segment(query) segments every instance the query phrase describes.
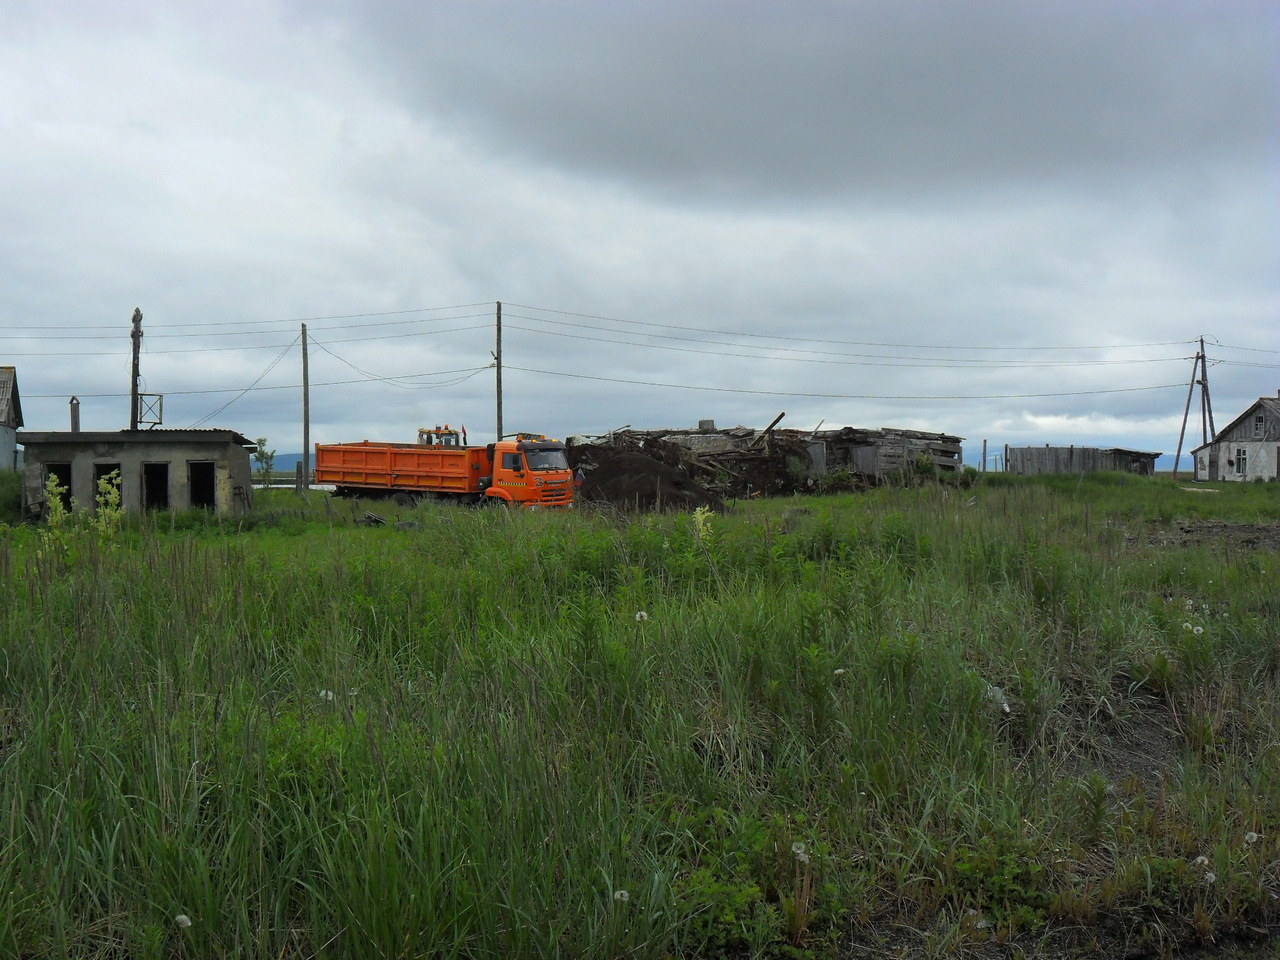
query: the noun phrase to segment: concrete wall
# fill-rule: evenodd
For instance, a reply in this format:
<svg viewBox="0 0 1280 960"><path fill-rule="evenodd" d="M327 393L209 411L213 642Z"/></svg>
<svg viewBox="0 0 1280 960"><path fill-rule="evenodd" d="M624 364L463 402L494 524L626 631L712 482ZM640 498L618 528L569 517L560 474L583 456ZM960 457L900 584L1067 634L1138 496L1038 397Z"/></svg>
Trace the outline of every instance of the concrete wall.
<svg viewBox="0 0 1280 960"><path fill-rule="evenodd" d="M213 462L213 496L215 513L224 514L247 511L251 498L251 470L249 453L242 445L224 440L146 441L123 438L118 440L66 441L25 445L24 502L30 515L42 515L47 464L69 463L71 475L70 493L77 505L91 510L96 498L95 475L97 467L117 464L120 471L121 504L129 511L141 511L144 507L144 464L168 463L168 475L165 493L169 510L183 510L192 508L189 464Z"/></svg>

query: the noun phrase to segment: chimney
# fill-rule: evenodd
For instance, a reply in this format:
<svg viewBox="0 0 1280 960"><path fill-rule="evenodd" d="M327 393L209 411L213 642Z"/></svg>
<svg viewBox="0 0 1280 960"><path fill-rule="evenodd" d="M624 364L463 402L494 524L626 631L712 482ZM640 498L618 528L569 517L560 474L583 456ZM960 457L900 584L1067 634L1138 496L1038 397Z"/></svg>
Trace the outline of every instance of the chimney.
<svg viewBox="0 0 1280 960"><path fill-rule="evenodd" d="M72 433L80 433L80 402L77 397L73 396L69 400L70 414L70 428Z"/></svg>

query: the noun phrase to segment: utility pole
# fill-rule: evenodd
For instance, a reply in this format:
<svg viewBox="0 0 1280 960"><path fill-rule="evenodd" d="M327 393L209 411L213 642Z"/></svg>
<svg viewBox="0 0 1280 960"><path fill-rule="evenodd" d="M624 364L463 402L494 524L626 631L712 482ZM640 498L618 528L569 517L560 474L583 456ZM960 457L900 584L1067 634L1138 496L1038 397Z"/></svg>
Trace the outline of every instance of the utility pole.
<svg viewBox="0 0 1280 960"><path fill-rule="evenodd" d="M140 373L139 369L140 361L140 345L143 334L142 329L142 312L136 307L132 317L132 329L131 333L132 347L132 370L130 420L130 430L135 432L138 428L140 409L139 387Z"/></svg>
<svg viewBox="0 0 1280 960"><path fill-rule="evenodd" d="M496 374L496 439L500 441L503 436L503 396L502 373L502 302L496 301L496 342L494 354Z"/></svg>
<svg viewBox="0 0 1280 960"><path fill-rule="evenodd" d="M303 422L302 483L304 489L309 488L310 478L310 433L309 426L310 422L309 405L309 364L307 330L307 323L301 323L302 370L302 404Z"/></svg>
<svg viewBox="0 0 1280 960"><path fill-rule="evenodd" d="M1177 477L1190 409L1192 395L1197 384L1201 387L1202 444L1207 444L1216 438L1216 429L1213 420L1207 373L1207 362L1203 336L1199 340L1199 349L1193 361L1193 369L1184 408L1184 416L1180 430L1174 464L1173 477Z"/></svg>

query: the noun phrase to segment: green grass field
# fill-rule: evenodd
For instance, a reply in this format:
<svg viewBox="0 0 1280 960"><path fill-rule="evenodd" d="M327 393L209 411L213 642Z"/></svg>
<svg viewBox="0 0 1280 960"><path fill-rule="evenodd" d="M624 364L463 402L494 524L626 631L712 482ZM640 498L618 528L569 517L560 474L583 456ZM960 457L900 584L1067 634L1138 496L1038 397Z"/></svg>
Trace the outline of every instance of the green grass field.
<svg viewBox="0 0 1280 960"><path fill-rule="evenodd" d="M1171 480L1105 476L1037 481L991 475L968 491L936 487L738 504L725 515L553 514L379 505L378 512L416 528L355 526L350 506L258 490L252 517L221 522L202 514L153 516L121 525L0 526L0 957L782 957L941 956L1016 948L1030 955L1121 946L1159 951L1260 933L1280 921L1280 552L1280 484L1188 491Z"/></svg>

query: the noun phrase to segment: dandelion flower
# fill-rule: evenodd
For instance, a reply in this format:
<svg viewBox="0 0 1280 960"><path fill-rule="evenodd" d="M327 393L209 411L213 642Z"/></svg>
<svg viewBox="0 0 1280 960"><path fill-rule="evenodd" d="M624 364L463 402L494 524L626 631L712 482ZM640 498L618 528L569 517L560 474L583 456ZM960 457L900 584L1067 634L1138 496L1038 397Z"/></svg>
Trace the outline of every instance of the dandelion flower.
<svg viewBox="0 0 1280 960"><path fill-rule="evenodd" d="M635 619L637 623L642 623L648 620L649 616L646 611L642 610L638 610L635 615Z"/></svg>
<svg viewBox="0 0 1280 960"><path fill-rule="evenodd" d="M1188 631L1192 630L1193 626L1190 622L1184 622L1182 626L1184 630Z"/></svg>
<svg viewBox="0 0 1280 960"><path fill-rule="evenodd" d="M1214 884L1216 881L1216 874L1210 871L1204 874L1204 882L1207 884Z"/></svg>
<svg viewBox="0 0 1280 960"><path fill-rule="evenodd" d="M791 846L791 852L798 857L806 853L807 849L805 843L796 840Z"/></svg>
<svg viewBox="0 0 1280 960"><path fill-rule="evenodd" d="M192 920L188 915L180 914L174 918L177 925L182 928L186 929L192 927Z"/></svg>
<svg viewBox="0 0 1280 960"><path fill-rule="evenodd" d="M614 900L620 902L627 902L629 899L629 892L624 889L618 889L613 896Z"/></svg>
<svg viewBox="0 0 1280 960"><path fill-rule="evenodd" d="M1244 842L1249 845L1255 844L1260 839L1260 835L1254 831L1247 831L1244 837Z"/></svg>
<svg viewBox="0 0 1280 960"><path fill-rule="evenodd" d="M1200 635L1204 633L1204 628L1199 625L1194 626L1192 631L1194 635Z"/></svg>
<svg viewBox="0 0 1280 960"><path fill-rule="evenodd" d="M328 701L333 701L335 696L334 692L330 690L324 689L318 692L321 700Z"/></svg>

